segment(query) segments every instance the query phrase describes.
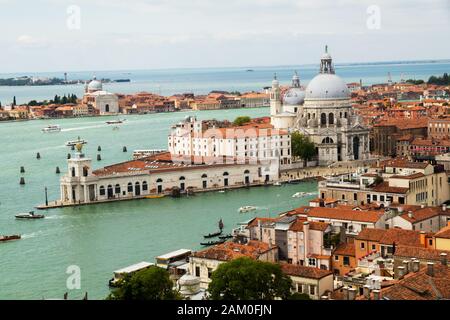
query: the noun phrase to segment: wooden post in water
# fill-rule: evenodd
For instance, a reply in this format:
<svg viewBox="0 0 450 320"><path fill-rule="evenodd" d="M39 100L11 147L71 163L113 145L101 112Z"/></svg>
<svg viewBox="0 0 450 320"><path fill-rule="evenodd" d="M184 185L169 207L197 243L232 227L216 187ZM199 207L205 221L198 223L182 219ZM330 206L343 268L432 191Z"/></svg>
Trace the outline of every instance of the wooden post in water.
<svg viewBox="0 0 450 320"><path fill-rule="evenodd" d="M37 159L40 159L41 157L39 151L36 156Z"/></svg>
<svg viewBox="0 0 450 320"><path fill-rule="evenodd" d="M67 159L71 159L71 154L69 152L67 155Z"/></svg>
<svg viewBox="0 0 450 320"><path fill-rule="evenodd" d="M47 207L48 205L48 198L47 187L45 187L45 203Z"/></svg>
<svg viewBox="0 0 450 320"><path fill-rule="evenodd" d="M25 173L25 171L24 166L21 166L20 169L20 173Z"/></svg>
<svg viewBox="0 0 450 320"><path fill-rule="evenodd" d="M99 147L98 145L98 149L96 149L100 152L102 150L100 145Z"/></svg>
<svg viewBox="0 0 450 320"><path fill-rule="evenodd" d="M56 168L56 174L60 174L60 169L58 165Z"/></svg>
<svg viewBox="0 0 450 320"><path fill-rule="evenodd" d="M127 147L125 145L123 148L123 152L127 152Z"/></svg>
<svg viewBox="0 0 450 320"><path fill-rule="evenodd" d="M26 178L22 177L20 179L20 183L19 181L20 185L25 185L25 179Z"/></svg>
<svg viewBox="0 0 450 320"><path fill-rule="evenodd" d="M101 161L101 156L99 153L97 156L97 161Z"/></svg>

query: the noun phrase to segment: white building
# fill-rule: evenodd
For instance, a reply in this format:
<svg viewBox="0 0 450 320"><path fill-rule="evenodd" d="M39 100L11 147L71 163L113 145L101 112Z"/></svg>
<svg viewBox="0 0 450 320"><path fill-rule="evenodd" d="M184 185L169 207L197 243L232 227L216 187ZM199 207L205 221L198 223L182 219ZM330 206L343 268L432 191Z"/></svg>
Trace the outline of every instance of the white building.
<svg viewBox="0 0 450 320"><path fill-rule="evenodd" d="M124 162L112 165L96 170L92 170L91 159L86 157L81 151L81 147L77 146L78 150L72 158L67 160L68 166L68 173L61 177L60 185L61 191L60 205L71 205L89 203L94 203L98 201L119 200L141 198L148 195L170 194L175 187L183 192L189 189L195 192L260 185L278 180L278 171L270 170L259 163L251 163L247 161L242 163L231 162L221 163L220 162L195 164L173 161L170 153L162 153L144 158Z"/></svg>
<svg viewBox="0 0 450 320"><path fill-rule="evenodd" d="M102 82L98 80L94 76L93 80L86 84L84 97L83 98L83 104L90 105L96 109L100 115L104 115L115 114L119 113L119 104L117 95L103 90Z"/></svg>
<svg viewBox="0 0 450 320"><path fill-rule="evenodd" d="M169 151L173 156L188 157L229 157L239 159L249 159L263 162L268 161L279 162L281 168L286 165L291 164L291 147L290 134L285 130L281 130L273 129L270 124L253 124L239 127L221 128L207 128L205 123L201 121L197 121L195 117L187 117L185 120L173 126L168 138L168 145Z"/></svg>
<svg viewBox="0 0 450 320"><path fill-rule="evenodd" d="M270 107L271 121L275 128L293 131L298 131L310 137L315 144L320 165L327 165L339 161L362 160L369 158L369 130L360 124L360 119L353 111L350 99L350 92L345 82L335 74L331 56L327 52L327 48L321 59L320 73L310 81L305 90L301 88L300 81L297 75L294 76L292 86L282 98L279 82L275 77L272 83Z"/></svg>

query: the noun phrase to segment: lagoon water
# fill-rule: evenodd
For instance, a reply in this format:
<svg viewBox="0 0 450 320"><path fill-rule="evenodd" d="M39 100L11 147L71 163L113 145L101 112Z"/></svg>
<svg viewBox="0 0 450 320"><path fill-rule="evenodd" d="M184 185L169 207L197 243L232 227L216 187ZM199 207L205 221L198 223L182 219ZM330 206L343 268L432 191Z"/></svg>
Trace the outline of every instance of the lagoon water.
<svg viewBox="0 0 450 320"><path fill-rule="evenodd" d="M98 79L105 78L113 80L120 79L131 79L130 83L112 83L104 85L104 89L116 93L132 93L145 91L167 95L186 92L192 92L196 94L204 94L214 90L239 91L260 91L263 87L270 86L273 74L277 73L279 79L282 84L290 84L294 70L298 70L303 86L317 74L319 65L311 65L286 66L272 67L248 67L254 71L249 73L247 68L214 68L180 69L142 70L68 72L68 80L91 79L94 74ZM362 80L363 84L369 84L387 82L388 72L390 72L393 81L400 81L400 79L422 79L426 80L432 75L440 75L450 71L450 60L445 61L425 62L404 62L353 64L336 64L336 73L342 77L348 82L358 82ZM51 100L55 95L74 94L81 98L84 88L83 84L78 85L42 86L28 86L0 87L0 100L3 105L11 103L15 95L18 103L26 103L32 100ZM21 76L52 77L64 78L63 70L62 72L42 73L0 74L0 78L7 78Z"/></svg>
<svg viewBox="0 0 450 320"><path fill-rule="evenodd" d="M239 223L255 216L274 216L280 212L306 204L308 199L291 198L298 191L316 191L316 183L241 189L224 193L214 192L176 199L172 198L137 200L49 210L41 212L47 215L45 219L33 221L17 221L13 216L19 212L27 212L36 205L44 203L44 186L48 187L49 200L59 198L59 176L55 172L56 165L60 167L62 174L66 172L66 159L69 148L64 146L65 141L75 139L79 136L89 141L84 150L92 159L94 168L131 159L132 149L165 148L170 125L181 120L187 115L196 115L200 119L233 119L241 114L255 117L269 114L267 108L258 109L170 113L135 116L126 116L126 120L117 131L105 123L109 117L0 123L0 162L2 166L0 173L0 234L22 234L24 239L0 244L0 299L28 299L61 298L65 292L69 292L69 298L81 298L87 290L90 299L104 299L109 292L107 284L114 270L142 261L154 262L155 256L181 248L199 250L202 235L216 230L218 220L222 217L227 233ZM81 268L81 290L68 290L66 286L66 270L71 264ZM39 130L49 124L59 124L63 130L59 133L43 133ZM256 212L241 214L236 210L243 205L253 205L259 208ZM96 161L97 148L100 144L102 161ZM25 176L26 185L19 186L20 176ZM20 165L25 167L26 173L20 175ZM128 152L122 153L122 146L127 146ZM38 151L42 159L35 159Z"/></svg>

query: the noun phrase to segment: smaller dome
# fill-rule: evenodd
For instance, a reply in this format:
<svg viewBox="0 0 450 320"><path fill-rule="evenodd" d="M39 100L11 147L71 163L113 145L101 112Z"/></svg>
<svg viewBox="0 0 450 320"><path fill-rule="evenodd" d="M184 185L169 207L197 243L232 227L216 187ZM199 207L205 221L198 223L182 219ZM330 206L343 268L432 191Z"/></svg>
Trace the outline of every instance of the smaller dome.
<svg viewBox="0 0 450 320"><path fill-rule="evenodd" d="M88 90L92 92L95 91L101 91L102 89L102 82L98 80L97 81L95 76L92 81L89 82L88 86Z"/></svg>
<svg viewBox="0 0 450 320"><path fill-rule="evenodd" d="M294 87L288 90L285 94L283 98L283 100L284 104L289 105L299 105L303 104L305 97L305 92L302 88Z"/></svg>

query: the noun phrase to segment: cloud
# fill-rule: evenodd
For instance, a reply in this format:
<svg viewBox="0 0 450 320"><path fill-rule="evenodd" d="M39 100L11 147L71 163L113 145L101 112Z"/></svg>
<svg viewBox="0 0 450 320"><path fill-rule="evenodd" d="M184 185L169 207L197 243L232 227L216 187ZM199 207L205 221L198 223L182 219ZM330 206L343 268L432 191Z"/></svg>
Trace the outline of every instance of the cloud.
<svg viewBox="0 0 450 320"><path fill-rule="evenodd" d="M25 35L20 35L16 40L16 44L22 47L36 48L47 47L49 43L47 39L43 38L34 37L29 35L23 34Z"/></svg>

